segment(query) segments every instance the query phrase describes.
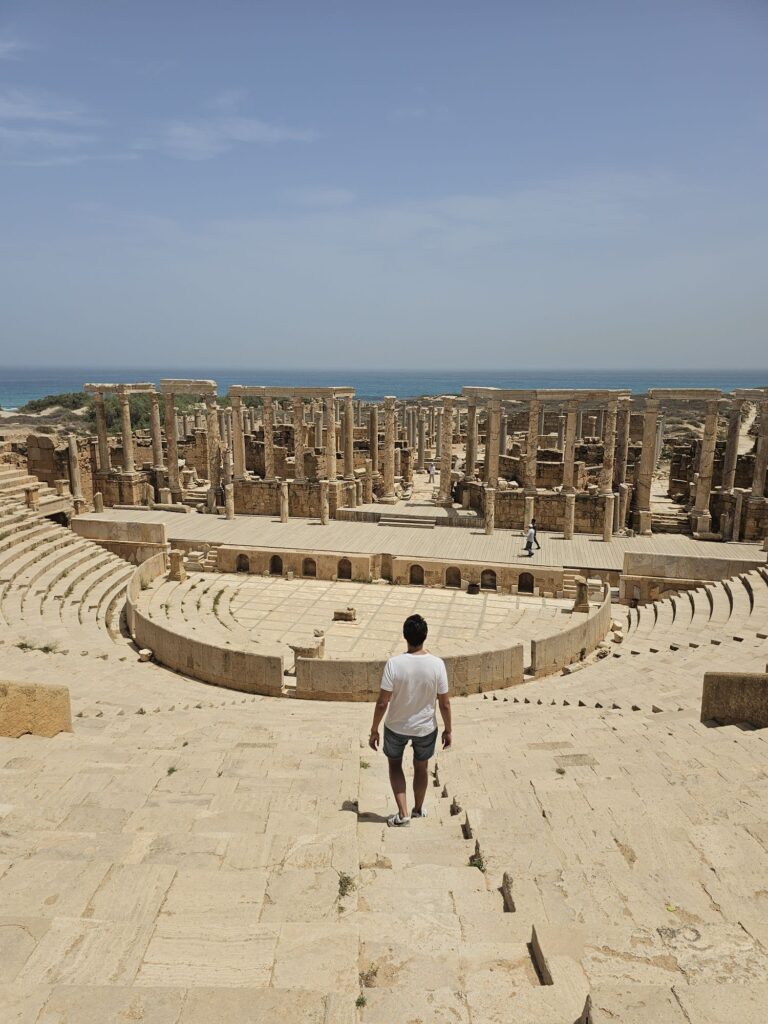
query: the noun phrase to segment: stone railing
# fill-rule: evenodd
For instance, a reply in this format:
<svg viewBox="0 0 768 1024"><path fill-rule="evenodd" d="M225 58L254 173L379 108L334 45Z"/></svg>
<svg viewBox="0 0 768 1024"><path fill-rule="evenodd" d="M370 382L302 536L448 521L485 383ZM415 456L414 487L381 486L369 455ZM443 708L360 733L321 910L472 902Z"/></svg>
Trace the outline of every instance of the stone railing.
<svg viewBox="0 0 768 1024"><path fill-rule="evenodd" d="M300 658L296 659L296 697L305 699L351 701L371 701L377 697L384 668L387 659L351 660ZM524 682L524 659L523 644L518 643L496 649L452 655L443 653L437 648L433 651L445 660L452 695L459 695L509 687Z"/></svg>
<svg viewBox="0 0 768 1024"><path fill-rule="evenodd" d="M580 660L594 649L607 635L611 622L611 597L610 590L606 585L601 603L598 607L591 608L585 617L581 617L565 630L542 639L531 641L531 670L534 676L539 677L555 672L576 661Z"/></svg>
<svg viewBox="0 0 768 1024"><path fill-rule="evenodd" d="M138 606L141 592L166 571L165 555L161 553L150 557L133 572L126 589L126 615L129 631L138 647L151 650L156 662L205 682L243 692L277 696L282 695L283 661L280 655L267 655L246 650L235 645L225 647L184 634L162 625L145 615Z"/></svg>

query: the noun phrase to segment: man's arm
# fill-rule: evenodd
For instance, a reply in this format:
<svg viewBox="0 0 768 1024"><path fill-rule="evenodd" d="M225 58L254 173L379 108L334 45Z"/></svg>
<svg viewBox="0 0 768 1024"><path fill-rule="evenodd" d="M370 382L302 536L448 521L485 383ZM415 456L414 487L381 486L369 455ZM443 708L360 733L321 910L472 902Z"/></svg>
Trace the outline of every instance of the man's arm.
<svg viewBox="0 0 768 1024"><path fill-rule="evenodd" d="M442 744L445 749L452 745L452 721L450 699L448 693L438 694L438 703L444 727L442 738Z"/></svg>
<svg viewBox="0 0 768 1024"><path fill-rule="evenodd" d="M379 696L375 704L374 713L369 740L369 746L374 750L378 750L379 740L379 727L386 711L392 695L391 691L381 688L379 694Z"/></svg>

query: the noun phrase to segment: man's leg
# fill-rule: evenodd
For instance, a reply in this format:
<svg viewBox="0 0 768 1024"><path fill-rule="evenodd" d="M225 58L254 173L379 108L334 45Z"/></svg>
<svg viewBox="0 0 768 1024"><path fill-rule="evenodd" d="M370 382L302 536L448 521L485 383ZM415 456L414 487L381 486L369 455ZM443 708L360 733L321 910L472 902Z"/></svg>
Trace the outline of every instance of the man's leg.
<svg viewBox="0 0 768 1024"><path fill-rule="evenodd" d="M404 818L409 816L409 812L407 807L406 790L406 782L402 764L402 758L390 758L388 760L390 781L397 805L400 816Z"/></svg>
<svg viewBox="0 0 768 1024"><path fill-rule="evenodd" d="M413 784L414 792L414 810L419 813L421 812L423 805L428 785L428 760L417 760L414 756L414 780Z"/></svg>

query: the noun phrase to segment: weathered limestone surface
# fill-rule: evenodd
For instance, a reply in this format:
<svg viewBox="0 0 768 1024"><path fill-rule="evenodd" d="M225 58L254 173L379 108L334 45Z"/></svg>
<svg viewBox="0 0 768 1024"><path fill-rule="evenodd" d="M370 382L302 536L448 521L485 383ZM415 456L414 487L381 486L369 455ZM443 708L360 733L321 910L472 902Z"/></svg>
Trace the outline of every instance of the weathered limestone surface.
<svg viewBox="0 0 768 1024"><path fill-rule="evenodd" d="M0 681L0 736L4 737L17 738L27 734L44 737L52 737L61 732L72 732L72 726L69 690L63 686L38 685Z"/></svg>
<svg viewBox="0 0 768 1024"><path fill-rule="evenodd" d="M768 673L708 672L704 676L701 710L701 718L703 722L714 720L724 725L746 723L756 728L768 728Z"/></svg>

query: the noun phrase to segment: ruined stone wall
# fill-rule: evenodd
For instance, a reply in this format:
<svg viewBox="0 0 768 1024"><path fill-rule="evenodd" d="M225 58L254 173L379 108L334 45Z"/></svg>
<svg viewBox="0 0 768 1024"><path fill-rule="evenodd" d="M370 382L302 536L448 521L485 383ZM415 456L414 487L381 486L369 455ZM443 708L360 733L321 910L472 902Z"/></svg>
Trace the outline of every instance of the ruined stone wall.
<svg viewBox="0 0 768 1024"><path fill-rule="evenodd" d="M280 483L276 481L247 481L234 481L235 514L280 516ZM313 518L320 518L320 483L313 481L292 481L288 481L289 508L289 516ZM336 509L354 502L355 483L338 480L329 483L329 510L331 518L335 515Z"/></svg>
<svg viewBox="0 0 768 1024"><path fill-rule="evenodd" d="M190 435L178 442L178 448L179 458L184 460L187 466L195 469L200 479L208 480L208 451L207 434L205 430L195 428Z"/></svg>

